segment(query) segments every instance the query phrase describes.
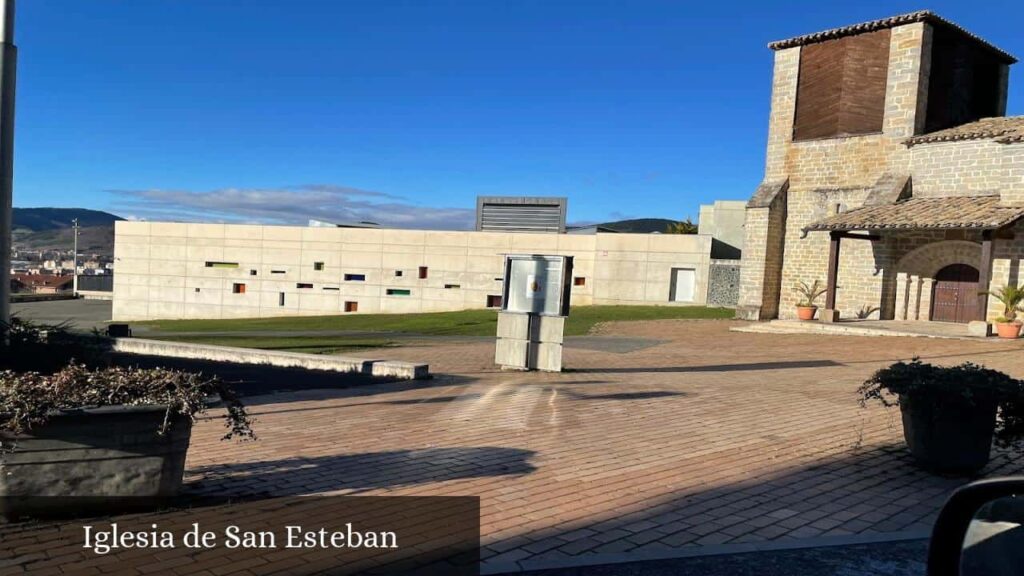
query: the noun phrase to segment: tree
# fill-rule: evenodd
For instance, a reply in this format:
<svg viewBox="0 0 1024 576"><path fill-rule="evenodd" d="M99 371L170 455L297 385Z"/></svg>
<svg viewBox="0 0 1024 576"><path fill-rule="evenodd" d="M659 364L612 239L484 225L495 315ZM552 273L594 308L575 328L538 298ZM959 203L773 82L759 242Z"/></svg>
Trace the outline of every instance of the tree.
<svg viewBox="0 0 1024 576"><path fill-rule="evenodd" d="M697 224L693 223L690 217L688 217L683 221L679 221L668 225L665 234L698 234L698 228Z"/></svg>

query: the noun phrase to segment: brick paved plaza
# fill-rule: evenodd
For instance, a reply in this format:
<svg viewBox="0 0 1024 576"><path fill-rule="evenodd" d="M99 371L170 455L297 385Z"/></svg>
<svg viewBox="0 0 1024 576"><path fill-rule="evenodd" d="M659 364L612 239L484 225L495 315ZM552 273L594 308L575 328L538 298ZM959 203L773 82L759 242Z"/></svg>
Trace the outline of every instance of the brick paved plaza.
<svg viewBox="0 0 1024 576"><path fill-rule="evenodd" d="M400 383L329 391L306 391L254 398L260 441L248 445L220 442L221 422L203 422L195 429L189 454L188 489L196 493L480 495L485 571L572 558L583 563L609 553L657 554L687 547L871 533L923 534L949 492L967 479L937 477L915 468L904 449L898 410L860 409L854 390L877 367L916 355L942 364L971 360L1024 377L1024 356L1019 342L734 333L728 321L662 321L602 326L604 334L646 339L647 347L623 353L567 347L567 374L503 373L492 367L493 344L478 342L410 346L386 351L389 357L429 362L438 377L425 384ZM998 450L984 475L1019 473L1023 465Z"/></svg>

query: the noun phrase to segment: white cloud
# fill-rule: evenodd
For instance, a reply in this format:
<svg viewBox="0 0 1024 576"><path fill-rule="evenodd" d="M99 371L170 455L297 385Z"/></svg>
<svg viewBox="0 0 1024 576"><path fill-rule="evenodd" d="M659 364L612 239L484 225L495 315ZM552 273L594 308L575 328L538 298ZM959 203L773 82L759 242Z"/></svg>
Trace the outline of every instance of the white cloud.
<svg viewBox="0 0 1024 576"><path fill-rule="evenodd" d="M395 195L330 184L308 184L281 188L253 189L231 188L203 191L149 189L145 190L109 190L116 198L114 208L131 213L134 217L155 220L231 222L235 223L254 222L273 224L306 224L310 218L331 222L349 222L370 221L389 227L425 229L470 229L474 224L475 210L470 208L440 208L417 205Z"/></svg>

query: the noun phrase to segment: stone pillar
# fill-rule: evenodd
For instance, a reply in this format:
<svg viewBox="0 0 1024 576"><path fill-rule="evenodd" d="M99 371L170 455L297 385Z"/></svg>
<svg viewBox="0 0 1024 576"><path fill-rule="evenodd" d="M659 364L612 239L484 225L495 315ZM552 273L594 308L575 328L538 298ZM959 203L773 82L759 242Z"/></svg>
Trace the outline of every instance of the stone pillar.
<svg viewBox="0 0 1024 576"><path fill-rule="evenodd" d="M933 278L922 278L920 285L920 296L917 319L924 321L930 320L931 311L932 293L935 281Z"/></svg>
<svg viewBox="0 0 1024 576"><path fill-rule="evenodd" d="M930 48L932 32L931 26L923 22L919 22L893 28L891 34L883 133L890 138L907 138L923 131L927 106L928 72L930 68Z"/></svg>
<svg viewBox="0 0 1024 576"><path fill-rule="evenodd" d="M800 59L800 46L774 52L774 66L766 159L765 181L783 180L788 176L785 162L787 150L792 140L796 103L797 87Z"/></svg>
<svg viewBox="0 0 1024 576"><path fill-rule="evenodd" d="M785 242L788 181L762 183L749 203L746 211L744 249L742 253L740 291L737 313L738 318L748 320L768 320L778 316Z"/></svg>
<svg viewBox="0 0 1024 576"><path fill-rule="evenodd" d="M920 312L922 288L922 280L919 276L911 275L909 278L911 294L911 313L908 319L913 320L920 320Z"/></svg>
<svg viewBox="0 0 1024 576"><path fill-rule="evenodd" d="M896 283L895 320L908 320L911 300L911 278L910 273L897 273Z"/></svg>

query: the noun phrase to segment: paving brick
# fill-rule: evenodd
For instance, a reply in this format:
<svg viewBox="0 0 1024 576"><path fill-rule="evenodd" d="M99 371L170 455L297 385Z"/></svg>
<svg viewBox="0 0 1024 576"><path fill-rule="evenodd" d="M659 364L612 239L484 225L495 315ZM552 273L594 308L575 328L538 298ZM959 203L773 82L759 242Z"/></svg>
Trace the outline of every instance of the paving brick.
<svg viewBox="0 0 1024 576"><path fill-rule="evenodd" d="M186 492L193 494L268 494L358 493L362 495L480 495L483 555L490 564L539 557L560 557L795 538L926 529L950 492L967 480L935 477L915 467L905 450L897 411L858 406L854 389L875 370L893 361L917 356L948 364L971 360L1024 377L1024 343L995 343L906 338L749 334L729 332L732 322L657 321L599 326L600 334L664 341L662 345L618 354L566 347L565 364L574 370L560 374L504 373L493 369L493 345L486 342L433 342L388 349L389 358L430 364L437 377L429 383L398 383L329 390L309 390L250 399L260 441L241 444L220 441L221 422L205 417L194 427L186 474ZM76 555L50 548L17 526L0 525L0 539L45 560L31 563L34 576ZM1017 474L1024 471L1024 460L997 448L986 474ZM215 571L248 569L229 558L213 556L203 568ZM95 565L136 574L126 553L114 564Z"/></svg>

